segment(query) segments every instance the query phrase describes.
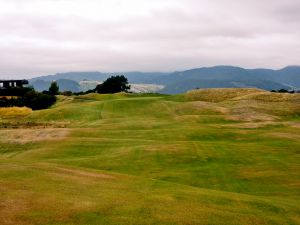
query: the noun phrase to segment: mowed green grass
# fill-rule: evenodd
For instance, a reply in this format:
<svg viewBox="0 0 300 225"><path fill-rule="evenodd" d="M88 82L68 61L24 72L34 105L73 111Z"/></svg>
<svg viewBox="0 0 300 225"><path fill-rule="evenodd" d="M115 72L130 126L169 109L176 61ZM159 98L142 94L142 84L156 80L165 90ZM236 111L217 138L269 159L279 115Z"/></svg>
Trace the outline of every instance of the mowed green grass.
<svg viewBox="0 0 300 225"><path fill-rule="evenodd" d="M104 95L93 94L75 97L60 97L58 103L51 109L33 112L27 115L4 112L0 116L0 195L0 224L66 225L131 224L246 224L300 224L300 95L295 95L270 93L254 89L213 89L172 96L151 94L145 95L126 94Z"/></svg>

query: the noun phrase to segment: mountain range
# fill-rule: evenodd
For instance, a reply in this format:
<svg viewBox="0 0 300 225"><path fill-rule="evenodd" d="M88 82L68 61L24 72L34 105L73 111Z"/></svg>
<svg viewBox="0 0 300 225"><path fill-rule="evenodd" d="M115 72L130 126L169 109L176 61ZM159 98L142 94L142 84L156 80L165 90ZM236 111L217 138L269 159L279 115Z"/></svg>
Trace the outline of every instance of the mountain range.
<svg viewBox="0 0 300 225"><path fill-rule="evenodd" d="M89 72L78 72L60 73L52 75L37 77L30 80L30 84L34 86L36 90L46 90L49 86L51 81L55 80L58 82L61 91L69 90L77 92L81 90L80 83L82 81L95 81L95 86L97 82L102 81L113 75L122 74L127 77L130 83L139 84L156 84L163 88L158 92L171 94L182 93L195 88L223 88L246 87L253 87L266 90L281 89L300 89L300 66L289 66L279 70L265 69L245 69L240 67L228 66L216 66L214 67L205 67L188 70L167 73L155 72L135 72L113 73Z"/></svg>

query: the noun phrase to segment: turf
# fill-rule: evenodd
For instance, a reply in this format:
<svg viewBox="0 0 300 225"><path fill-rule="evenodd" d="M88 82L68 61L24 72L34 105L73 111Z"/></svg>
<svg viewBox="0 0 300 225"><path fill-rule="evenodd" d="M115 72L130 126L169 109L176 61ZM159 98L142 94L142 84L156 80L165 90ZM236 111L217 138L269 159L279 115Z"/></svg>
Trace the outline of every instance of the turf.
<svg viewBox="0 0 300 225"><path fill-rule="evenodd" d="M259 224L300 224L300 95L270 93L254 89L212 89L201 91L195 91L182 95L146 95L126 94L104 95L93 94L75 97L59 97L58 103L51 109L33 112L23 109L0 109L0 152L0 224L6 225L11 224L87 225L92 224Z"/></svg>

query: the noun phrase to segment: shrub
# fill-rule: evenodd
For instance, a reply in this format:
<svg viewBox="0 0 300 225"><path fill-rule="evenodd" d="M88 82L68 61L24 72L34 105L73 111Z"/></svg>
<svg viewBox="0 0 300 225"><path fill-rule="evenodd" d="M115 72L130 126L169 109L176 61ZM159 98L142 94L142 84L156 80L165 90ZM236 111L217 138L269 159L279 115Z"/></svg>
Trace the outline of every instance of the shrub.
<svg viewBox="0 0 300 225"><path fill-rule="evenodd" d="M65 91L60 93L62 94L60 95L68 96L72 96L73 95L72 91Z"/></svg>
<svg viewBox="0 0 300 225"><path fill-rule="evenodd" d="M33 91L25 94L24 99L24 105L33 109L33 110L37 110L49 108L51 106L56 102L56 97L52 95L42 94L44 93L38 93Z"/></svg>

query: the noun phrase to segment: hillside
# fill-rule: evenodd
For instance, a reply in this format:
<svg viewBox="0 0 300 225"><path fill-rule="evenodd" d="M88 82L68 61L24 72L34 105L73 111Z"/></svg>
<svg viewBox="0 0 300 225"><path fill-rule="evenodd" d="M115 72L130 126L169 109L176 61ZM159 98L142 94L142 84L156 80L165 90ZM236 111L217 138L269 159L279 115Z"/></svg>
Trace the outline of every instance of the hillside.
<svg viewBox="0 0 300 225"><path fill-rule="evenodd" d="M181 93L197 88L238 88L253 87L266 90L279 89L300 89L300 66L290 66L279 70L263 69L246 69L238 67L228 66L217 66L213 67L206 67L170 73L154 73L132 72L111 73L89 72L63 73L49 76L39 77L32 79L31 82L35 82L36 80L53 81L51 80L66 79L72 80L79 82L84 80L95 81L102 81L111 76L117 74L124 74L128 79L130 83L149 84L165 85L165 88L159 92L168 94Z"/></svg>
<svg viewBox="0 0 300 225"><path fill-rule="evenodd" d="M151 224L256 225L300 225L300 169L299 165L300 133L300 95L271 93L260 89L205 89L192 91L178 95L146 94L124 94L106 95L92 94L74 97L60 96L56 105L47 110L35 111L13 108L0 109L0 217L1 225L22 224L38 225L42 224L61 225L138 224Z"/></svg>

